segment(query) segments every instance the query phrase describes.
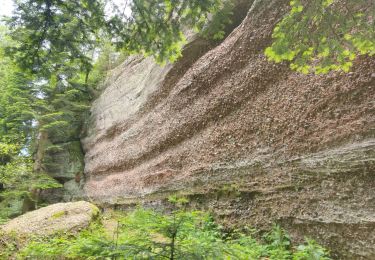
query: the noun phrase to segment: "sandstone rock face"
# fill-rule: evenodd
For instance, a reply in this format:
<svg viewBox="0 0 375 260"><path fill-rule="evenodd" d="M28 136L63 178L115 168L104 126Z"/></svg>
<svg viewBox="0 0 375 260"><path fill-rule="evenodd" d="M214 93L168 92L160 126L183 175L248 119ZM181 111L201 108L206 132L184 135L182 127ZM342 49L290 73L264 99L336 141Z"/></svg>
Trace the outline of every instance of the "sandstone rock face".
<svg viewBox="0 0 375 260"><path fill-rule="evenodd" d="M80 201L81 202L58 203L30 212L11 220L4 225L0 227L0 229L6 233L14 232L19 235L50 235L57 232L73 232L78 231L89 226L91 222L99 213L99 209L94 205L88 202Z"/></svg>
<svg viewBox="0 0 375 260"><path fill-rule="evenodd" d="M278 222L289 231L295 240L301 240L305 236L312 237L330 248L334 257L342 259L375 259L375 130L375 62L373 58L359 57L351 74L333 73L324 76L302 75L291 71L287 65L276 65L268 62L263 54L264 50L271 42L272 29L288 8L288 0L267 1L255 1L241 25L232 32L223 43L212 49L202 41L197 40L188 45L179 63L161 68L147 59L131 58L114 72L102 94L93 105L90 130L83 141L85 153L86 196L105 204L128 204L141 201L151 206L160 204L169 195L176 192L184 194L190 198L192 206L213 210L219 219L229 225L251 225L265 230L273 223Z"/></svg>

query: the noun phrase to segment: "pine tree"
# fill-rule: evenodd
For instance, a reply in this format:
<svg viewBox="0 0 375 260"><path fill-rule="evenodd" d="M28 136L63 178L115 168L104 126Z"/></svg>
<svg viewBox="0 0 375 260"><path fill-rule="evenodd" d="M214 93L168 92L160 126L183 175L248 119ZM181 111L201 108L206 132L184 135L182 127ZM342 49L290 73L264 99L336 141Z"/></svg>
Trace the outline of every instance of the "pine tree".
<svg viewBox="0 0 375 260"><path fill-rule="evenodd" d="M287 61L291 61L291 68L303 73L308 73L312 72L317 74L326 73L333 70L341 70L348 73L353 64L353 60L359 55L363 55L367 54L371 56L375 54L375 5L373 1L363 0L316 0L312 1L292 0L290 3L291 7L290 11L275 28L273 32L273 43L265 52L269 59L276 62Z"/></svg>
<svg viewBox="0 0 375 260"><path fill-rule="evenodd" d="M217 32L210 32L217 37L222 36L223 23L229 22L223 15L230 13L231 0L227 1L219 0L192 0L188 1L154 0L144 0L124 1L128 4L121 8L109 0L107 6L103 1L82 0L78 1L72 0L63 1L53 0L19 0L17 6L15 14L7 20L13 40L20 44L8 48L8 53L14 56L21 66L34 72L44 72L50 70L57 70L59 66L67 61L80 61L81 70L89 74L92 61L88 53L94 51L103 35L107 35L116 47L130 54L135 53L141 53L145 55L152 55L160 62L176 60L181 54L182 47L185 42L183 31L187 28L193 28L199 31L203 30L209 20L209 14L220 19L213 18ZM110 15L106 14L105 9L109 10Z"/></svg>

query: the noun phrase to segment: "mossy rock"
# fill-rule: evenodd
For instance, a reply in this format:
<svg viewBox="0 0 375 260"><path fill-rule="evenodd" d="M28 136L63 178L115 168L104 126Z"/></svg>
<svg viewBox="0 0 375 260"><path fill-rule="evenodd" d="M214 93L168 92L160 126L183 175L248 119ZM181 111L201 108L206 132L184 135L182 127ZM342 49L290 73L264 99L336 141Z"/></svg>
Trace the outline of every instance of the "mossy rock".
<svg viewBox="0 0 375 260"><path fill-rule="evenodd" d="M47 171L50 176L57 179L68 180L75 179L78 174L83 172L84 167L83 154L80 142L75 140L74 142L70 142L59 145L59 147L62 149L57 151L48 151L44 159L43 163Z"/></svg>
<svg viewBox="0 0 375 260"><path fill-rule="evenodd" d="M42 235L42 236L55 234L56 233L74 233L88 227L92 221L96 219L100 211L96 206L88 202L82 201L77 202L61 203L55 204L27 213L12 220L0 227L1 231L8 233L14 233L18 235Z"/></svg>

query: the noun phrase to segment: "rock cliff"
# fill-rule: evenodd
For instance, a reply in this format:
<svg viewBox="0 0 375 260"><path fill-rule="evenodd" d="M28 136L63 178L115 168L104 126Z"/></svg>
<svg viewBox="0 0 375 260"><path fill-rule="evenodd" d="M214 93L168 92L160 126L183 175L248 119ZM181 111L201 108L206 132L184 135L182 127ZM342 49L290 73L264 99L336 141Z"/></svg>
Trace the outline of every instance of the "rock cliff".
<svg viewBox="0 0 375 260"><path fill-rule="evenodd" d="M273 223L277 222L287 229L296 241L306 235L314 238L331 249L333 256L342 259L375 259L375 59L359 56L351 73L332 73L324 76L302 75L291 71L286 64L276 65L268 62L263 54L264 49L270 44L273 27L287 10L289 1L284 0L254 1L245 19L221 44L215 47L204 39L195 38L185 47L183 58L175 64L161 67L148 58L132 57L112 72L101 95L93 104L87 135L83 140L85 155L85 195L97 202L110 205L126 205L142 202L151 206L158 205L170 194L179 193L189 196L192 206L212 210L222 222L231 225L251 225L265 230Z"/></svg>

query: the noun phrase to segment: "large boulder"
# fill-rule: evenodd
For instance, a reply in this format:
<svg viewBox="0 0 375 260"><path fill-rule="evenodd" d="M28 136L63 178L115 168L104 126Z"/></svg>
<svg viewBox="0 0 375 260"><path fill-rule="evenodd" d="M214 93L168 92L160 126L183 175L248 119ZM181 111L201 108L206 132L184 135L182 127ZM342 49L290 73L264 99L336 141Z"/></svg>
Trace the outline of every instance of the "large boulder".
<svg viewBox="0 0 375 260"><path fill-rule="evenodd" d="M51 205L25 214L7 222L6 224L0 227L1 230L6 233L10 233L14 232L18 235L50 235L59 232L75 232L85 228L98 216L99 210L96 206L88 202L82 201L77 202L61 203Z"/></svg>

